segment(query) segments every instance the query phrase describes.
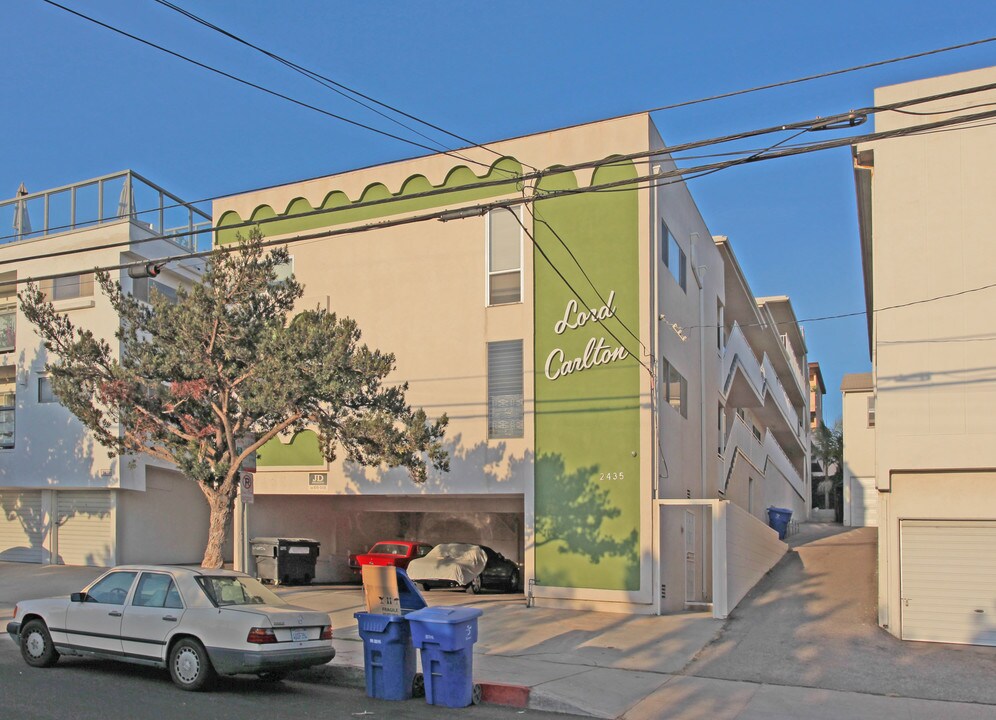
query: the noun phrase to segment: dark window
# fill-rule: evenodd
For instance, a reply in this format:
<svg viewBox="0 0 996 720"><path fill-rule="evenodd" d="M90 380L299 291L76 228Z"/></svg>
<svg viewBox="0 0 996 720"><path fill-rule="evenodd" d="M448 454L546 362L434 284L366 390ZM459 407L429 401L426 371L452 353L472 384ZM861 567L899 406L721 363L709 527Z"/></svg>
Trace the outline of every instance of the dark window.
<svg viewBox="0 0 996 720"><path fill-rule="evenodd" d="M522 340L515 340L488 343L488 435L489 439L520 438L524 436L523 383L523 353Z"/></svg>

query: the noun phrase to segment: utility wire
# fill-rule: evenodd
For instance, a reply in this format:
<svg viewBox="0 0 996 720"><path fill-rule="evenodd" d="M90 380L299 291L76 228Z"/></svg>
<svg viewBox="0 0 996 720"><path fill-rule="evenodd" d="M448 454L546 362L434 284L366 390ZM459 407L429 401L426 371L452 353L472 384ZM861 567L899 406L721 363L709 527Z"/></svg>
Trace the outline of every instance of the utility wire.
<svg viewBox="0 0 996 720"><path fill-rule="evenodd" d="M655 157L787 130L823 128L856 122L856 118L888 110L996 89L996 82L902 101L887 105L870 107L831 116L753 130L719 137L617 156L612 158L583 162L520 175L515 179L522 183L550 176L601 166L609 166L635 160ZM469 189L479 189L509 184L509 178L479 182L450 188L444 187L407 195L400 195L331 208L321 208L307 212L295 214L295 219L402 201L442 195ZM125 241L82 249L73 249L34 256L20 260L50 258L165 239L172 239L222 230L232 230L286 220L286 215L254 221L247 221L222 227L214 226L131 241ZM933 123L860 136L851 136L841 139L836 146L885 138L895 133L906 134L989 117L990 112L969 116L960 116ZM808 145L788 148L796 154L826 147L825 145ZM720 165L712 165L680 171L678 174L709 170ZM0 261L0 265L9 264L18 260Z"/></svg>
<svg viewBox="0 0 996 720"><path fill-rule="evenodd" d="M196 60L82 13L51 0L42 0L43 2L118 34L153 48L208 71L270 95L337 120L428 151L434 154L440 153L439 149L374 127L331 112L227 72ZM486 164L460 157L449 151L442 151L442 154L487 167Z"/></svg>
<svg viewBox="0 0 996 720"><path fill-rule="evenodd" d="M156 2L200 24L264 55L307 77L349 100L412 132L446 149L453 150L427 135L363 101L367 101L465 143L469 146L480 148L499 157L504 157L491 148L468 139L419 117L376 99L357 90L252 43L247 40L224 29L167 0L153 0Z"/></svg>
<svg viewBox="0 0 996 720"><path fill-rule="evenodd" d="M679 108L747 94L811 81L910 60L985 44L996 41L996 36L907 55L802 77L714 95L686 101L659 106L642 112L657 112Z"/></svg>
<svg viewBox="0 0 996 720"><path fill-rule="evenodd" d="M463 216L484 215L488 210L524 204L550 198L613 190L625 186L651 188L672 178L674 182L682 182L685 177L695 178L705 172L744 164L741 158L687 168L681 168L598 185L547 192L532 196L501 200L459 209ZM917 134L926 131L974 122L980 120L996 118L996 109L971 115L947 118L929 123L826 141L809 145L784 148L752 156L751 163L866 142L876 141ZM229 225L147 238L110 243L0 261L0 266L9 264L103 250L218 230L228 230L261 225L287 218L275 217ZM427 214L411 216L400 221L387 221L272 241L275 245L365 231L409 222L436 219L452 214L454 210L446 209ZM386 198L339 208L325 209L294 216L295 218L343 209L383 204L392 200ZM620 162L620 157L579 164L570 167L577 168L601 165L610 166ZM631 154L623 158L658 156L669 153L667 148ZM530 174L530 179L564 172L564 165L553 169ZM200 257L211 253L207 251L170 257L166 262L186 257ZM400 198L409 199L439 194L443 188ZM474 184L479 187L507 184L509 179ZM72 276L77 273L63 273L56 277ZM689 145L701 146L701 141Z"/></svg>
<svg viewBox="0 0 996 720"><path fill-rule="evenodd" d="M767 128L742 134L719 137L710 140L667 147L657 151L653 151L650 155L665 154L675 154L700 147L727 142L783 129L790 129L790 126L777 126L773 128ZM884 110L894 110L912 104L917 104L923 102L928 102L958 95L984 91L995 88L996 84L974 87L943 94L898 102L888 106L866 108L865 113L870 114ZM878 63L885 64L907 60L917 57L944 52L974 45L990 42L996 38L989 38L970 43L942 48L915 55L895 58ZM195 205L213 201L245 193L250 191L245 190L226 193L188 202L165 206L163 210L188 205ZM717 99L731 95L745 94L768 88L770 86L759 86L723 95L719 95L694 101L688 101L687 104ZM122 34L127 34L93 19L57 4L49 0L43 0L49 3L78 16ZM454 189L445 189L441 192L451 192L471 188L486 187L486 184L472 184ZM868 66L859 66L831 72L823 75L835 75L862 69ZM561 171L571 171L584 168L586 164L579 164L568 168L560 168ZM785 85L817 78L817 76L809 77L785 82ZM74 229L75 225L66 225L50 228L47 230ZM12 234L0 236L0 241L16 238L19 234ZM645 112L654 112L667 109L672 106L662 106ZM596 161L587 164L588 166L605 163L604 161ZM313 212L331 212L335 210L319 210ZM530 176L519 176L524 180L529 179ZM204 232L212 231L216 228L204 229ZM839 115L834 118L846 117L847 114ZM634 160L640 155L628 156ZM146 44L151 44L146 41L136 38L138 40ZM403 198L393 198L393 200L406 199L410 196ZM163 50L173 55L172 51ZM392 198L385 200L391 202ZM642 155L646 157L647 153ZM529 166L523 163L527 168ZM433 148L425 148L431 150Z"/></svg>

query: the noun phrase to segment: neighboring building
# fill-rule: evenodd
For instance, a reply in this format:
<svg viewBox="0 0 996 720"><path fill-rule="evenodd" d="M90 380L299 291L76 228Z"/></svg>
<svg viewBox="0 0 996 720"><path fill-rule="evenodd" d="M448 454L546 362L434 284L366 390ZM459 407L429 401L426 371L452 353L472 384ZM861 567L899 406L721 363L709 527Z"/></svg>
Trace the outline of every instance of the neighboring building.
<svg viewBox="0 0 996 720"><path fill-rule="evenodd" d="M38 337L16 305L17 280L70 273L38 283L50 300L78 326L85 327L113 343L119 320L87 269L116 265L135 260L181 254L196 247L193 234L168 240L159 238L162 234L187 233L210 222L204 214L134 173L124 172L37 193L22 192L14 199L0 202L0 225L8 234L0 242L0 410L0 560L106 566L124 562L199 562L206 544L208 507L196 485L161 463L145 457L111 459L52 392L44 367L49 359ZM193 263L171 264L158 278L133 280L122 269L113 273L125 289L144 299L155 289L169 296L178 284L194 282L199 276ZM61 252L72 254L26 259Z"/></svg>
<svg viewBox="0 0 996 720"><path fill-rule="evenodd" d="M459 150L465 162L440 154L254 191L214 202L214 222L223 228L252 219L268 237L288 239L294 273L306 288L299 307L325 307L357 319L367 344L396 354L395 383L408 382L408 399L434 417L448 413L449 474L432 473L424 486L413 485L405 473L323 460L313 431L276 439L259 451L253 503L235 525L237 548L249 535L313 536L323 544L316 574L324 580L347 579L347 554L366 550L374 541L401 538L430 542L472 542L490 545L523 566L527 594L535 604L584 607L630 613L657 613L711 605L723 617L787 549L766 525L766 508L773 504L805 515L809 456L805 342L787 297L755 299L725 238L712 238L683 182L647 183L675 168L649 115L641 114ZM367 223L381 226L353 234L335 234ZM533 168L575 167L530 177ZM236 232L222 228L218 242L231 243ZM400 224L423 213L437 219ZM500 209L488 203L526 201ZM604 184L604 191L570 193Z"/></svg>
<svg viewBox="0 0 996 720"><path fill-rule="evenodd" d="M843 417L844 447L843 488L843 525L856 527L877 525L879 500L875 479L875 400L872 373L846 374L841 384Z"/></svg>
<svg viewBox="0 0 996 720"><path fill-rule="evenodd" d="M808 366L809 376L809 393L810 457L811 458L807 497L811 501L810 520L833 520L833 509L822 508L819 512L814 512L816 508L827 504L824 500L821 505L816 499L816 492L820 482L828 476L822 461L818 456L814 446L817 431L824 422L823 409L823 399L826 393L826 389L819 363L811 361Z"/></svg>
<svg viewBox="0 0 996 720"><path fill-rule="evenodd" d="M996 420L996 304L992 288L996 252L991 230L996 224L996 126L987 121L855 146L854 163L873 377L875 477L879 498L879 623L902 639L996 645ZM973 113L996 103L996 67L986 69L881 88L875 92L875 106L942 94L961 89L990 85L988 90L876 114L876 131L904 128Z"/></svg>
<svg viewBox="0 0 996 720"><path fill-rule="evenodd" d="M818 362L811 362L808 364L809 378L809 409L810 413L809 420L810 428L811 432L815 431L824 423L823 406L823 398L826 393L826 389L820 366Z"/></svg>

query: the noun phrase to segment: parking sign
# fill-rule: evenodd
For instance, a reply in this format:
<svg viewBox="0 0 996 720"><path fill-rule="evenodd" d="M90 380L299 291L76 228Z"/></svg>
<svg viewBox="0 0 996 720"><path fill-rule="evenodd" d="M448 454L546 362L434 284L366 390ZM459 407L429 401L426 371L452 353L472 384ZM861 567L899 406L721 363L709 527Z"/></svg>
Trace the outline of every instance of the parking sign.
<svg viewBox="0 0 996 720"><path fill-rule="evenodd" d="M240 478L240 494L243 504L252 504L254 500L253 491L253 482L254 478L252 473L241 473Z"/></svg>

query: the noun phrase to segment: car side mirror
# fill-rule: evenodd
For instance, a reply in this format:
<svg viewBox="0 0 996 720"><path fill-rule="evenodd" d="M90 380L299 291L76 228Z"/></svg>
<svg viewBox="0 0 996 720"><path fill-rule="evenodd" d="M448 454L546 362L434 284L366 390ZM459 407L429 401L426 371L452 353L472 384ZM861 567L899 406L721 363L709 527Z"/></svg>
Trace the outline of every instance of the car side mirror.
<svg viewBox="0 0 996 720"><path fill-rule="evenodd" d="M86 602L86 592L75 592L70 595L71 602L77 603Z"/></svg>

